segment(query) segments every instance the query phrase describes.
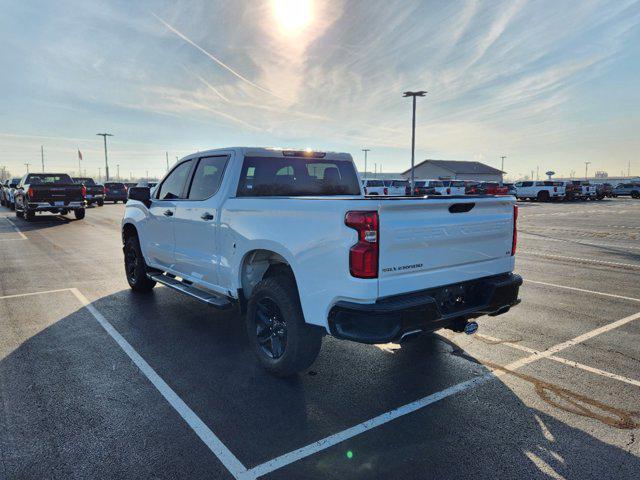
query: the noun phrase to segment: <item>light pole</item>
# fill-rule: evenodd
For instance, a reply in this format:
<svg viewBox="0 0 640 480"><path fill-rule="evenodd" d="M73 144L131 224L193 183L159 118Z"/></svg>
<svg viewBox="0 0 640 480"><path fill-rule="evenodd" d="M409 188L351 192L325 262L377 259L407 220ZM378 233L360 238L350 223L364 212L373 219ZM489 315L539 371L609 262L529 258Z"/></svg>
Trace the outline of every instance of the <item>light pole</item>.
<svg viewBox="0 0 640 480"><path fill-rule="evenodd" d="M118 163L117 165L117 179L119 182L120 178L119 173L119 169L120 165Z"/></svg>
<svg viewBox="0 0 640 480"><path fill-rule="evenodd" d="M27 175L29 172L29 165L30 167L31 163L24 163L24 164L26 167Z"/></svg>
<svg viewBox="0 0 640 480"><path fill-rule="evenodd" d="M42 170L43 174L45 170L44 161L44 156L43 147L41 144L41 156Z"/></svg>
<svg viewBox="0 0 640 480"><path fill-rule="evenodd" d="M103 136L104 141L105 161L105 173L106 181L110 180L109 179L109 169L108 165L107 146L107 139L106 141L107 136L113 136L112 134L106 133L99 133L95 135L102 136Z"/></svg>
<svg viewBox="0 0 640 480"><path fill-rule="evenodd" d="M415 92L407 91L403 93L403 97L412 97L412 109L413 113L412 118L412 140L411 163L411 196L414 193L415 181L414 162L415 164L415 136L416 114L416 97L424 97L427 92L425 91L417 91Z"/></svg>
<svg viewBox="0 0 640 480"><path fill-rule="evenodd" d="M367 148L365 148L361 150L363 151L365 156L364 159L364 178L366 181L367 167L367 153L371 150Z"/></svg>
<svg viewBox="0 0 640 480"><path fill-rule="evenodd" d="M165 154L166 158L166 169L168 173L169 170L169 164L168 153L166 150Z"/></svg>
<svg viewBox="0 0 640 480"><path fill-rule="evenodd" d="M101 167L98 167L98 180L100 183L101 179L100 181L101 177Z"/></svg>
<svg viewBox="0 0 640 480"><path fill-rule="evenodd" d="M588 180L588 166L589 166L591 162L585 161L585 180Z"/></svg>
<svg viewBox="0 0 640 480"><path fill-rule="evenodd" d="M506 158L506 156L505 155L501 156L501 158L502 162L501 163L501 170L503 176L504 174L504 161ZM502 183L503 184L504 182L504 177Z"/></svg>

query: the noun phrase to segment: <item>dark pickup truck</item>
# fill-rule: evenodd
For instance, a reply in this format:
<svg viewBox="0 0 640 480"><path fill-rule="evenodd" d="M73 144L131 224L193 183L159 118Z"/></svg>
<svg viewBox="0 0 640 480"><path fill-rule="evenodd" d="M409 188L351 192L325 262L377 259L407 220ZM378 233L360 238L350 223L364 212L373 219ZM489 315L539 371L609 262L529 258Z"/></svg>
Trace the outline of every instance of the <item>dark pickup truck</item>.
<svg viewBox="0 0 640 480"><path fill-rule="evenodd" d="M24 176L20 181L15 191L15 208L17 217L21 217L28 221L33 220L36 212L49 212L64 215L74 210L75 219L83 219L85 215L85 201L86 187L73 181L69 175L54 173L32 173Z"/></svg>
<svg viewBox="0 0 640 480"><path fill-rule="evenodd" d="M105 187L102 185L96 183L92 178L88 177L76 177L72 179L75 182L85 186L86 190L85 200L88 206L95 203L100 207L104 205L105 197Z"/></svg>
<svg viewBox="0 0 640 480"><path fill-rule="evenodd" d="M105 182L105 201L113 201L114 203L118 203L118 201L123 201L121 202L126 203L128 195L128 188L124 183L120 182Z"/></svg>

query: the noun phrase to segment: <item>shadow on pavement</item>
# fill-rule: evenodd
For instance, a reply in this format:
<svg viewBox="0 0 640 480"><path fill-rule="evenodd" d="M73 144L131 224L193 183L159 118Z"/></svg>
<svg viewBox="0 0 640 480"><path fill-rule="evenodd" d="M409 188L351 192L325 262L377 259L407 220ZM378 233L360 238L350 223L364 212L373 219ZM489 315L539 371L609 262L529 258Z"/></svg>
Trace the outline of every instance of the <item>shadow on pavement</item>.
<svg viewBox="0 0 640 480"><path fill-rule="evenodd" d="M164 288L156 288L151 295L138 295L126 290L99 299L92 304L118 331L248 468L438 391L487 372L487 368L435 334L418 338L392 354L375 347L325 339L322 354L309 371L291 379L275 379L264 372L251 355L238 314L220 313ZM79 309L26 339L20 338L21 317L38 315L27 306L3 319L0 368L0 443L4 478L206 478L227 478L224 468L85 309ZM623 449L608 444L545 413L529 408L498 378L477 388L451 397L272 473L270 478L500 478L553 476L547 468L567 478L634 478L640 468L640 459Z"/></svg>

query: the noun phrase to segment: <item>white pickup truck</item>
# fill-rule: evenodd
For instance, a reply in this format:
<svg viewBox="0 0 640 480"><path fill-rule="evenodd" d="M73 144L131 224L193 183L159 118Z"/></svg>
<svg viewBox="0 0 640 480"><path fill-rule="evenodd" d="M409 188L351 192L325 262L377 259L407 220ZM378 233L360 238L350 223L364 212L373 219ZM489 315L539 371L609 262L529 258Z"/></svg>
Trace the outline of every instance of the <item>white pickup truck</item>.
<svg viewBox="0 0 640 480"><path fill-rule="evenodd" d="M561 182L548 180L546 181L523 181L515 183L516 195L518 199L527 199L545 202L553 200L563 200L566 195L566 188Z"/></svg>
<svg viewBox="0 0 640 480"><path fill-rule="evenodd" d="M219 308L235 308L244 313L250 345L264 367L274 375L287 376L309 367L318 355L323 335L365 343L400 341L419 333L445 328L472 333L477 329L476 316L502 314L518 303L518 291L523 279L513 274L517 211L513 197L478 196L471 199L438 197L422 198L365 197L350 154L255 148L230 148L195 153L179 161L153 191L145 187L131 187L122 224L126 278L133 291L149 292L157 282Z"/></svg>

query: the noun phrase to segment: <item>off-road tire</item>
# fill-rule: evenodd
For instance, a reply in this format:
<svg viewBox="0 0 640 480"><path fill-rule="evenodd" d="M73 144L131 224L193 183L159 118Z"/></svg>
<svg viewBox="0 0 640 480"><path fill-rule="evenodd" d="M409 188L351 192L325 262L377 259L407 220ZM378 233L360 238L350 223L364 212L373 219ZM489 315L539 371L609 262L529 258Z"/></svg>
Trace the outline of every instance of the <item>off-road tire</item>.
<svg viewBox="0 0 640 480"><path fill-rule="evenodd" d="M541 191L537 193L537 200L542 202L546 202L550 201L550 195L548 191L544 190Z"/></svg>
<svg viewBox="0 0 640 480"><path fill-rule="evenodd" d="M308 368L316 359L321 349L323 330L317 327L310 326L305 323L299 299L298 291L294 280L290 275L278 273L259 282L254 289L247 304L246 323L246 330L251 348L264 368L274 376L285 377L294 375ZM266 299L277 305L286 329L286 339L282 355L277 358L270 357L263 349L258 340L258 304Z"/></svg>
<svg viewBox="0 0 640 480"><path fill-rule="evenodd" d="M151 291L157 283L149 278L147 274L148 269L141 250L137 235L131 235L126 238L124 248L124 260L125 272L130 288L136 292L147 293Z"/></svg>

